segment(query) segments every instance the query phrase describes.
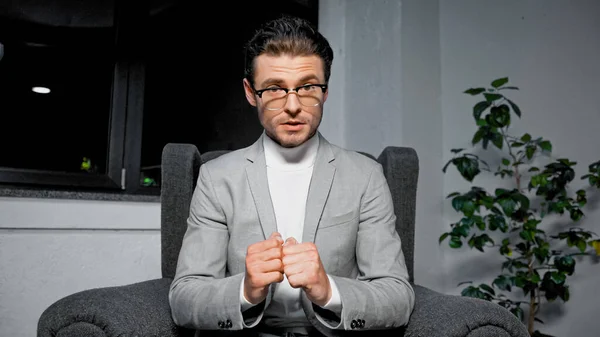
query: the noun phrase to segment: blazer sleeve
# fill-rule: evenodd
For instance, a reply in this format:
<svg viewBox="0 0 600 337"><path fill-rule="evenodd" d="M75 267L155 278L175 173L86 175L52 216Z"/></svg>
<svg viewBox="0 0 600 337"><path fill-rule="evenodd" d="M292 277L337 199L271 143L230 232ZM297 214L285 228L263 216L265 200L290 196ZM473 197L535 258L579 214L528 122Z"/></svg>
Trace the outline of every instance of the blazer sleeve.
<svg viewBox="0 0 600 337"><path fill-rule="evenodd" d="M304 307L325 319L316 319L316 315L309 314L311 323L321 329L346 330L374 330L395 328L407 325L414 306L414 290L409 282L409 277L401 245L401 241L395 227L396 218L390 191L381 166L377 164L373 170L365 191L361 198L359 225L356 246L356 258L359 275L354 279L332 275L340 294L342 305L341 316L325 315L323 309L311 303L304 293L302 297Z"/></svg>
<svg viewBox="0 0 600 337"><path fill-rule="evenodd" d="M260 318L262 312L261 308L266 308L271 299L270 290L265 301L243 315L239 295L244 273L226 276L227 250L229 239L226 215L221 207L206 164L200 167L198 182L192 198L186 230L179 255L175 276L170 288L169 297L173 320L177 325L198 330L238 330L249 327L254 326Z"/></svg>

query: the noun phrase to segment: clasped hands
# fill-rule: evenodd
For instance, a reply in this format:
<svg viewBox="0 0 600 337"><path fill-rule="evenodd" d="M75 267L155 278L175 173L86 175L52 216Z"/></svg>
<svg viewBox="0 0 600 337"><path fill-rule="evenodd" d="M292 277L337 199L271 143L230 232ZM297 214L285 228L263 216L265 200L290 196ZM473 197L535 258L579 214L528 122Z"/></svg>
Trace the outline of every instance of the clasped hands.
<svg viewBox="0 0 600 337"><path fill-rule="evenodd" d="M292 288L302 288L310 301L320 306L325 305L331 297L331 287L316 247L312 242L299 243L293 238L289 238L284 242L280 234L275 231L268 239L248 246L245 262L246 268L244 283L244 295L249 302L255 304L259 303L266 298L270 284L282 282L285 274Z"/></svg>

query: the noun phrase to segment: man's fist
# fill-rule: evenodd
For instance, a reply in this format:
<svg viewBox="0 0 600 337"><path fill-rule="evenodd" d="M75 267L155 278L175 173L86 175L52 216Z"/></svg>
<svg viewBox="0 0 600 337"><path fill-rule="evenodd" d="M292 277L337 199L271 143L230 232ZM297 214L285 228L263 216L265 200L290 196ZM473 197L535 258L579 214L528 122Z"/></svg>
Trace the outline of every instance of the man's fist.
<svg viewBox="0 0 600 337"><path fill-rule="evenodd" d="M283 239L279 233L274 232L269 239L253 244L248 247L245 261L246 269L244 284L244 296L251 304L257 304L263 301L266 297L270 284L283 281L282 247Z"/></svg>
<svg viewBox="0 0 600 337"><path fill-rule="evenodd" d="M302 243L298 244L294 238L288 238L283 247L283 270L290 284L294 288L302 288L311 302L321 306L325 305L330 300L332 291L328 278L321 261L316 246L311 242Z"/></svg>

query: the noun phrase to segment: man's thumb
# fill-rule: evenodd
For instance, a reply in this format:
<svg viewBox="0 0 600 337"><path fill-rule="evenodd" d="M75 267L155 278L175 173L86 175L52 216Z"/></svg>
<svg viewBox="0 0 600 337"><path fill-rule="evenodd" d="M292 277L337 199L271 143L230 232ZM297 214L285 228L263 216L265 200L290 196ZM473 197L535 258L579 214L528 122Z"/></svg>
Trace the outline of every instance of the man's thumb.
<svg viewBox="0 0 600 337"><path fill-rule="evenodd" d="M283 239L280 233L276 232L273 232L270 237L271 238L277 238L281 241L283 241Z"/></svg>
<svg viewBox="0 0 600 337"><path fill-rule="evenodd" d="M285 245L292 245L297 244L297 240L295 238L291 237L289 238L285 241Z"/></svg>

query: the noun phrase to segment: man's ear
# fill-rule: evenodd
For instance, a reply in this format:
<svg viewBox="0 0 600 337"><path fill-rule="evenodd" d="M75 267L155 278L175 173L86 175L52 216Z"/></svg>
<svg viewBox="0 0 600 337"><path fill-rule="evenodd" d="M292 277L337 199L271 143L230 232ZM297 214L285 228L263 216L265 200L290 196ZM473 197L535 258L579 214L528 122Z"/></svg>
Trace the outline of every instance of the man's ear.
<svg viewBox="0 0 600 337"><path fill-rule="evenodd" d="M323 103L325 103L328 97L329 89L329 87L325 92L323 98Z"/></svg>
<svg viewBox="0 0 600 337"><path fill-rule="evenodd" d="M256 106L256 100L254 92L249 82L246 78L243 79L243 83L246 99L247 97L247 101L253 106Z"/></svg>

